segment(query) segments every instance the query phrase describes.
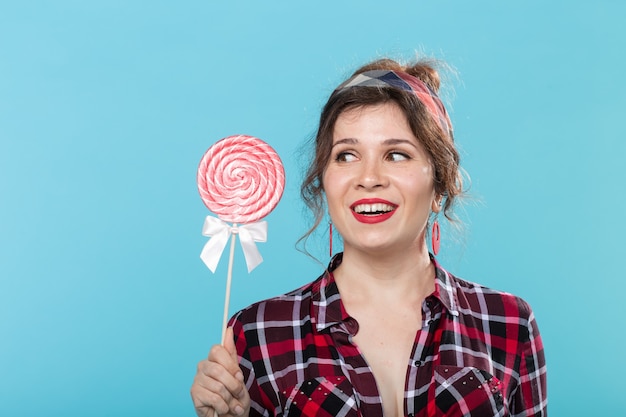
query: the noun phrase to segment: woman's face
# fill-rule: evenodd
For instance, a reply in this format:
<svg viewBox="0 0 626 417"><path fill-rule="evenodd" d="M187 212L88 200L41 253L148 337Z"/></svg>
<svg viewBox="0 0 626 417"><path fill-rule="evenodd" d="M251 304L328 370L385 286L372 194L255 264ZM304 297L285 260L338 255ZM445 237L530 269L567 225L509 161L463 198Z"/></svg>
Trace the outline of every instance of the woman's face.
<svg viewBox="0 0 626 417"><path fill-rule="evenodd" d="M425 249L424 234L430 211L437 209L431 162L418 140L414 135L402 110L394 102L348 110L339 115L334 128L332 153L323 176L323 183L331 218L336 228L343 237L345 252L355 250L380 254L386 251L405 251L412 247Z"/></svg>

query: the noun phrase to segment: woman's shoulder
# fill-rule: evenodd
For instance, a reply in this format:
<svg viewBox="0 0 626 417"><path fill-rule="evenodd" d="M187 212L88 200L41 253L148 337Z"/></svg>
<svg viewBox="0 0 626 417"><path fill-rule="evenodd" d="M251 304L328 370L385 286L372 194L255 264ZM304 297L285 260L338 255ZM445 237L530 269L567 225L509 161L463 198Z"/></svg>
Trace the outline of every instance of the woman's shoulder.
<svg viewBox="0 0 626 417"><path fill-rule="evenodd" d="M281 323L283 324L292 323L298 321L306 320L309 314L312 297L314 296L316 286L321 277L313 281L308 283L295 289L280 295L258 301L240 310L231 318L231 322L238 322L246 326L257 323L258 324L271 322L274 325Z"/></svg>
<svg viewBox="0 0 626 417"><path fill-rule="evenodd" d="M455 296L459 309L463 313L474 315L487 315L491 320L504 321L510 321L515 318L519 319L519 324L526 324L533 319L533 312L528 302L520 296L504 291L499 290L449 274L451 281L454 282Z"/></svg>

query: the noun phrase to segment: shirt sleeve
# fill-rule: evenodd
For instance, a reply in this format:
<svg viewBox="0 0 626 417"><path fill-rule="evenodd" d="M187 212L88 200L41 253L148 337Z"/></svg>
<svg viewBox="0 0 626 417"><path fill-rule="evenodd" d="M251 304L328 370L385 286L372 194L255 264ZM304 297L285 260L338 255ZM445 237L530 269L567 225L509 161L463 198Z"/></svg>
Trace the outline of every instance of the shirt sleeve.
<svg viewBox="0 0 626 417"><path fill-rule="evenodd" d="M244 377L244 382L250 396L251 404L249 417L267 417L271 415L267 409L263 404L268 402L269 400L259 385L256 376L250 351L246 337L243 324L240 320L240 314L237 314L230 319L229 324L233 329L235 344L239 360L239 365Z"/></svg>
<svg viewBox="0 0 626 417"><path fill-rule="evenodd" d="M511 407L511 415L517 417L547 417L547 383L546 368L543 344L541 338L534 316L529 306L524 302L522 302L522 313L525 308L528 313L527 340L522 340L521 347L519 377L519 384L513 395Z"/></svg>

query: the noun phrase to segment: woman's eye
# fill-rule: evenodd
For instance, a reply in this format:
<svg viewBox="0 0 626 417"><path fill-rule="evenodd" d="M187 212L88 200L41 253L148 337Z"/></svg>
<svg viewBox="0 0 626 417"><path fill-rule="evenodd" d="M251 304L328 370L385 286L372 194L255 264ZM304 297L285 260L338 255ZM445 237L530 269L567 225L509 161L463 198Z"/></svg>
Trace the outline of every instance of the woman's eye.
<svg viewBox="0 0 626 417"><path fill-rule="evenodd" d="M401 152L391 152L387 155L387 159L391 161L402 161L410 159L409 155L405 153Z"/></svg>
<svg viewBox="0 0 626 417"><path fill-rule="evenodd" d="M356 156L353 154L349 152L340 152L336 155L335 160L338 162L350 162L356 160Z"/></svg>

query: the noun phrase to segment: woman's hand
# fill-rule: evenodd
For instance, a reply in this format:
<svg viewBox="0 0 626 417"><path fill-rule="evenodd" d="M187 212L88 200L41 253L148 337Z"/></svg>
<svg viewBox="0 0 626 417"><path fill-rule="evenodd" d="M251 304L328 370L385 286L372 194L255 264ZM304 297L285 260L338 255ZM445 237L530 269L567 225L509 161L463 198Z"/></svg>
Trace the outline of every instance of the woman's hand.
<svg viewBox="0 0 626 417"><path fill-rule="evenodd" d="M232 328L228 328L225 335L224 346L218 345L213 346L209 354L208 360L199 361L196 375L191 390L191 395L198 417L213 417L217 414L221 416L248 416L250 408L250 398L243 381L243 374L239 368Z"/></svg>

